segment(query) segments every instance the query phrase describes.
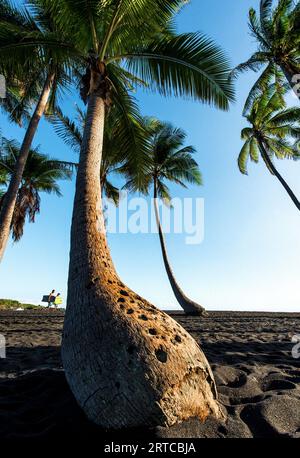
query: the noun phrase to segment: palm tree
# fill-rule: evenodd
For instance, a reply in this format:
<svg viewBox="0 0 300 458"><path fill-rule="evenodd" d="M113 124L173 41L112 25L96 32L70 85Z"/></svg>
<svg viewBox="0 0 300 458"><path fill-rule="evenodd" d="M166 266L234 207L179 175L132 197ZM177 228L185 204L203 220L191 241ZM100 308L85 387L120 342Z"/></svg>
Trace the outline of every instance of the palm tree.
<svg viewBox="0 0 300 458"><path fill-rule="evenodd" d="M263 72L255 84L250 93L250 105L253 100L261 89L268 86L269 82L274 78L284 84L282 80L283 74L291 88L294 89L300 100L300 93L297 89L300 78L300 6L299 2L295 5L293 0L278 0L277 6L273 8L274 3L273 0L260 0L260 11L259 18L256 11L252 7L249 12L249 27L252 35L256 40L258 44L258 50L245 62L237 66L233 73L234 76L241 72L252 70L256 72L264 66L266 66Z"/></svg>
<svg viewBox="0 0 300 458"><path fill-rule="evenodd" d="M26 216L30 222L34 223L36 215L40 212L40 208L41 200L40 193L44 192L61 196L61 193L58 181L72 178L72 169L75 164L52 159L40 152L38 147L30 150L24 171L22 181L18 191L11 226L12 237L14 241L19 241L23 234ZM0 176L3 177L2 184L7 183L14 170L16 162L20 153L20 146L17 141L2 138L2 150L0 156ZM5 195L5 191L1 191L3 192L0 202L0 210L3 203Z"/></svg>
<svg viewBox="0 0 300 458"><path fill-rule="evenodd" d="M264 91L260 96L255 99L249 113L245 116L251 127L247 127L242 130L241 137L245 142L239 155L238 161L239 169L243 174L247 174L247 164L249 157L254 162L258 162L260 154L271 174L277 178L284 188L298 209L300 211L300 202L276 168L272 158L283 159L300 159L300 151L297 143L300 137L300 109L296 107L286 108L284 100L280 92L269 90ZM296 139L296 143L291 141L292 138Z"/></svg>
<svg viewBox="0 0 300 458"><path fill-rule="evenodd" d="M142 186L136 185L136 180L126 165L120 169L130 177L126 184L125 188L131 191L141 191L147 194L153 185L154 205L157 225L163 258L164 263L171 286L175 296L179 304L187 314L195 314L200 315L204 313L204 308L187 297L178 285L169 261L162 227L160 221L157 199L161 197L167 205L170 204L171 198L168 187L166 186L165 181L170 181L186 188L186 183L201 185L201 175L197 163L192 156L196 150L191 146L183 146L187 135L182 129L174 128L170 123L164 123L152 118L145 118L145 130L149 133L150 149L149 147L148 165Z"/></svg>
<svg viewBox="0 0 300 458"><path fill-rule="evenodd" d="M24 170L30 149L41 118L46 110L52 110L57 105L57 94L66 88L70 82L70 77L67 65L69 57L61 50L57 53L57 40L62 40L64 36L63 30L54 26L42 9L35 5L34 16L29 9L24 7L17 8L9 0L0 0L0 71L6 78L8 82L8 97L2 101L2 108L10 113L10 119L19 122L25 116L30 118L17 160L13 172L10 177L10 181L2 203L0 214L0 263L3 256L10 231L16 202ZM32 104L36 104L33 113L29 115L28 110ZM47 49L40 46L47 41Z"/></svg>
<svg viewBox="0 0 300 458"><path fill-rule="evenodd" d="M222 50L204 35L197 33L176 34L172 20L186 0L92 0L83 4L81 0L36 0L35 3L45 5L53 22L69 35L85 70L80 94L87 105L87 114L80 154L72 222L68 294L62 345L62 356L66 377L77 400L90 419L105 427L118 428L149 424L171 425L191 416L198 416L203 420L211 413L217 416L222 415L216 396L214 380L207 360L196 342L170 317L157 309L124 285L117 275L107 245L102 211L100 175L105 118L111 104L122 114L120 128L125 133L121 154L133 160L140 158L141 145L138 136L139 129L133 130L128 108L131 103L130 89L141 84L164 95L186 96L226 109L233 98L233 89L228 79L230 66Z"/></svg>

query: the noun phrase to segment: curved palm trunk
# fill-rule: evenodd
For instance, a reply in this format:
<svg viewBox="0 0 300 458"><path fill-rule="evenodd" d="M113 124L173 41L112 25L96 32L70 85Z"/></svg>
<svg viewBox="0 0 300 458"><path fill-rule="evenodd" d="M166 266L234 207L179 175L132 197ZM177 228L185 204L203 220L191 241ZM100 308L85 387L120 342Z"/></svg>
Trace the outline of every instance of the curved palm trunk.
<svg viewBox="0 0 300 458"><path fill-rule="evenodd" d="M99 174L100 169L105 112L104 100L94 92L89 97L87 117L78 170L72 224L67 306L66 310L62 346L62 358L68 382L79 404L91 420L105 428L118 428L145 425L170 425L192 416L198 416L203 420L211 413L218 417L223 415L216 398L215 382L208 363L202 351L192 337L170 317L136 294L121 282L114 268L106 241L102 210Z"/></svg>
<svg viewBox="0 0 300 458"><path fill-rule="evenodd" d="M299 70L293 68L287 64L283 64L282 63L281 68L291 88L294 92L300 101L300 77Z"/></svg>
<svg viewBox="0 0 300 458"><path fill-rule="evenodd" d="M275 167L268 154L265 148L261 139L258 139L261 154L266 164L269 169L277 178L287 192L293 202L297 208L299 211L300 209L300 203L299 201L289 186L280 174Z"/></svg>
<svg viewBox="0 0 300 458"><path fill-rule="evenodd" d="M55 75L53 74L49 74L46 80L40 97L35 110L32 116L24 138L11 180L1 207L0 216L0 262L2 260L7 242L9 237L14 210L18 192L21 183L24 170L32 142L38 127L40 120L43 115L49 98Z"/></svg>
<svg viewBox="0 0 300 458"><path fill-rule="evenodd" d="M164 236L160 221L158 208L157 201L157 189L155 181L154 183L154 203L155 213L158 230L163 259L166 271L174 294L179 304L183 309L187 315L202 315L206 313L204 308L187 297L179 286L176 280L169 261L166 248Z"/></svg>

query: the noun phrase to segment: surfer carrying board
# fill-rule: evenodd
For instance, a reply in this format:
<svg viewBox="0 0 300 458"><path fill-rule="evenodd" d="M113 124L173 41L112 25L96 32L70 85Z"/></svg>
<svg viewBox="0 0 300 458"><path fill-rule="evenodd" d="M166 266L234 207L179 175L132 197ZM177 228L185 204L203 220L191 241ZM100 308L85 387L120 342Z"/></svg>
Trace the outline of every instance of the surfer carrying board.
<svg viewBox="0 0 300 458"><path fill-rule="evenodd" d="M56 309L58 306L58 305L62 304L62 299L60 293L58 293L55 298L54 302L53 303Z"/></svg>
<svg viewBox="0 0 300 458"><path fill-rule="evenodd" d="M53 289L49 295L48 300L48 304L47 308L50 308L52 304L53 302L54 304L55 298L55 290Z"/></svg>

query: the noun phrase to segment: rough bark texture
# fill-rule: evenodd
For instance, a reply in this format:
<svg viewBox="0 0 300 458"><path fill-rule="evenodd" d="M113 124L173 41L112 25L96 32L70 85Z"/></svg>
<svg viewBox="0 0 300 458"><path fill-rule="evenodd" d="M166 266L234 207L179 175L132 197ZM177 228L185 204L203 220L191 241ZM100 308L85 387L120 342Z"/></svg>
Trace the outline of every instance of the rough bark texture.
<svg viewBox="0 0 300 458"><path fill-rule="evenodd" d="M157 204L157 192L156 185L154 182L154 203L155 213L158 230L163 259L166 271L174 294L179 304L183 309L187 315L205 315L206 313L204 308L200 305L189 299L182 290L178 284L176 280L169 261L167 253L163 231L161 225L159 216L159 212Z"/></svg>
<svg viewBox="0 0 300 458"><path fill-rule="evenodd" d="M287 192L293 202L297 208L299 211L300 209L300 203L299 201L289 186L277 170L270 158L265 148L261 139L258 139L260 150L264 161L269 169L279 181Z"/></svg>
<svg viewBox="0 0 300 458"><path fill-rule="evenodd" d="M18 192L21 183L24 170L26 163L33 139L38 127L40 120L43 115L49 98L54 78L54 74L49 74L46 80L39 100L35 110L32 116L23 141L13 174L2 205L0 215L0 262L1 262L10 233L12 219Z"/></svg>
<svg viewBox="0 0 300 458"><path fill-rule="evenodd" d="M89 98L88 112L78 171L72 225L68 293L62 345L62 358L68 382L79 404L90 419L103 427L115 429L145 425L171 425L192 416L197 416L203 420L210 414L220 417L223 413L216 399L216 389L212 373L206 358L196 342L183 328L167 315L136 294L121 282L114 268L107 245L102 214L100 182L99 178L105 111L104 101L93 93Z"/></svg>

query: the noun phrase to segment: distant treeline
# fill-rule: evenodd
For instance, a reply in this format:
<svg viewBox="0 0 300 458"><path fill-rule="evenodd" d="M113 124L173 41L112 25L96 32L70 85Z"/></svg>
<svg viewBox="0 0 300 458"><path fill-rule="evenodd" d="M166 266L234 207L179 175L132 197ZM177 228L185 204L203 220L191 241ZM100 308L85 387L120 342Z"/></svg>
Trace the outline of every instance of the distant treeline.
<svg viewBox="0 0 300 458"><path fill-rule="evenodd" d="M8 299L0 299L0 310L15 309L21 308L25 310L25 309L29 310L42 308L41 306L30 304L24 304L19 302L19 301Z"/></svg>

